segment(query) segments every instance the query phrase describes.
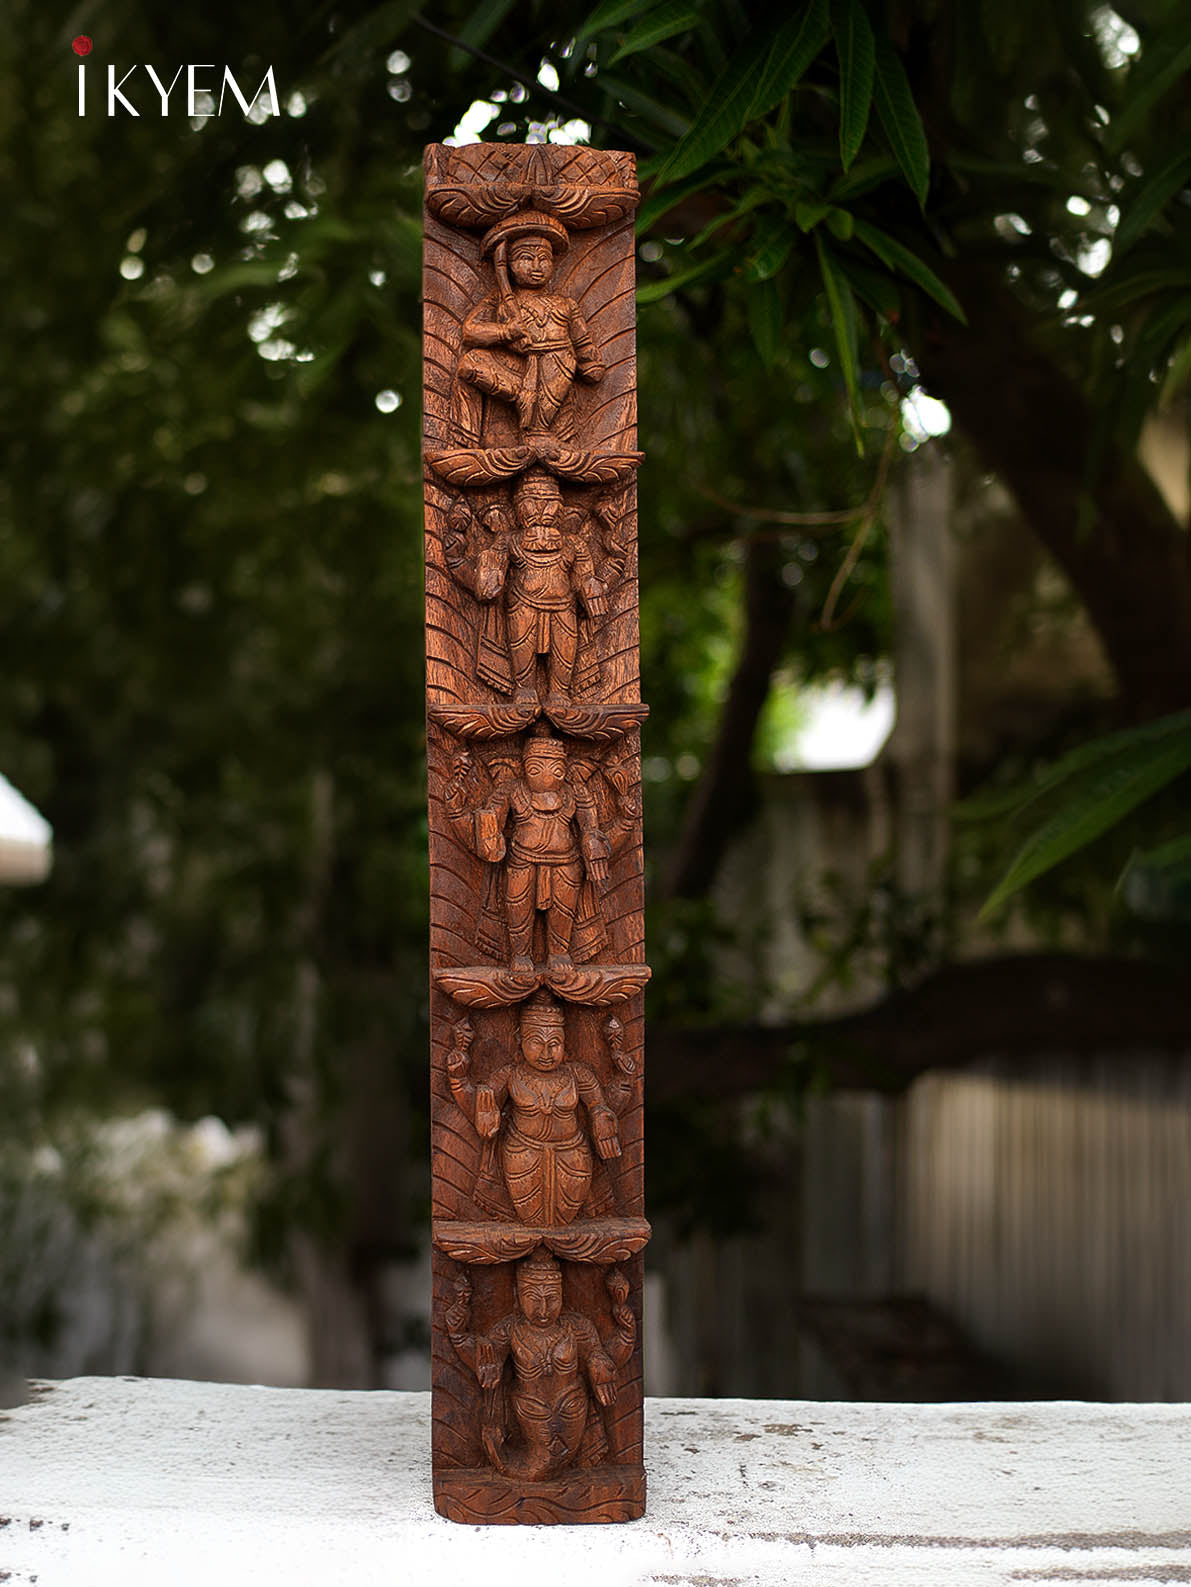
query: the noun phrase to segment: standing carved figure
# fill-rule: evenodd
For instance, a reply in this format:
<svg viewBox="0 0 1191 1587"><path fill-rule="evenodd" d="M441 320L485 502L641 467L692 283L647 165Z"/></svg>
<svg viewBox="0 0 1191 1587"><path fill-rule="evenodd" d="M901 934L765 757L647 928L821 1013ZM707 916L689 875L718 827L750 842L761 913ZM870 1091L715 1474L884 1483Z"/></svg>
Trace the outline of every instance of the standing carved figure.
<svg viewBox="0 0 1191 1587"><path fill-rule="evenodd" d="M602 618L607 611L607 585L598 575L592 552L582 535L566 528L562 495L556 480L537 468L524 475L513 495L513 522L504 506L491 506L482 514L483 531L478 531L472 513L459 503L449 519L443 554L455 579L488 607L477 647L477 671L484 681L521 702L537 702L536 678L539 656L547 663L547 706L564 704L571 696L579 648L581 617ZM623 569L623 557L608 564L614 578ZM589 687L599 668L588 667L584 681Z"/></svg>
<svg viewBox="0 0 1191 1587"><path fill-rule="evenodd" d="M599 827L594 793L580 777L569 781L566 747L540 724L527 740L522 759L522 775L500 783L477 811L469 810L468 780L471 762L466 751L460 754L444 791L444 805L453 825L483 861L504 863L504 905L513 972L533 972L533 929L539 913L544 918L548 967L557 970L572 966L571 948L577 917L590 936L601 926L593 890L607 879L612 842Z"/></svg>
<svg viewBox="0 0 1191 1587"><path fill-rule="evenodd" d="M606 1340L586 1317L564 1307L561 1268L555 1259L541 1248L516 1265L516 1307L485 1333L471 1332L471 1286L465 1270L459 1273L445 1319L450 1344L477 1379L484 1396L480 1440L491 1463L499 1472L531 1481L544 1481L570 1466L597 1467L608 1453L608 1439L597 1407L612 1407L617 1396L616 1371L631 1357L636 1341L636 1318L627 1303L630 1286L617 1268L611 1269L604 1282L612 1303L613 1333Z"/></svg>
<svg viewBox="0 0 1191 1587"><path fill-rule="evenodd" d="M483 1184L497 1154L503 1181L519 1220L535 1226L567 1225L583 1212L591 1193L595 1153L605 1161L622 1154L611 1085L606 1092L590 1065L566 1056L564 1012L553 998L542 991L523 1006L519 1026L519 1057L499 1067L481 1082L472 1081L470 1067L471 1023L466 1017L456 1022L446 1063L451 1093L486 1145L477 1187L477 1200L484 1198ZM618 1021L608 1020L606 1027L623 1083L614 1094L621 1106L628 1098L636 1063L614 1036L622 1030ZM586 1112L586 1129L579 1106Z"/></svg>
<svg viewBox="0 0 1191 1587"><path fill-rule="evenodd" d="M456 437L472 447L482 445L484 395L496 397L514 406L521 437L569 440L575 425L566 400L576 377L593 385L601 380L606 370L589 329L574 298L547 291L553 275L555 253L568 248L568 231L555 217L528 208L498 221L482 238L481 254L493 257L498 288L470 311L462 326L463 353L456 368L451 397L451 421Z"/></svg>

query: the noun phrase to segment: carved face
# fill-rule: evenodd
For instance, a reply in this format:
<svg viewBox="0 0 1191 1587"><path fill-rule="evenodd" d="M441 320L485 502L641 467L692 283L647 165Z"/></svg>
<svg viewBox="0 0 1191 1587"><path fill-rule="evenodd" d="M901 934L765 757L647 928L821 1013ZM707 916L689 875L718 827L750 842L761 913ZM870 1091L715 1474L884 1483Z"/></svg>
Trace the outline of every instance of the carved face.
<svg viewBox="0 0 1191 1587"><path fill-rule="evenodd" d="M518 1273L516 1283L518 1305L524 1317L533 1324L542 1328L556 1323L561 1315L562 1305L562 1283L560 1273L528 1273L523 1270Z"/></svg>
<svg viewBox="0 0 1191 1587"><path fill-rule="evenodd" d="M536 498L524 499L518 503L518 520L522 530L522 543L527 550L540 552L560 550L562 543L562 504L558 499L547 496Z"/></svg>
<svg viewBox="0 0 1191 1587"><path fill-rule="evenodd" d="M534 1068L545 1073L556 1069L565 1057L564 1029L562 1020L533 1019L522 1022L520 1042L522 1057Z"/></svg>
<svg viewBox="0 0 1191 1587"><path fill-rule="evenodd" d="M531 791L541 793L561 791L566 779L566 764L563 757L552 754L545 754L531 750L525 754L523 764L525 783Z"/></svg>
<svg viewBox="0 0 1191 1587"><path fill-rule="evenodd" d="M510 272L515 283L519 286L532 288L544 286L550 280L553 269L553 252L549 241L543 237L528 236L515 241L511 244L509 256Z"/></svg>

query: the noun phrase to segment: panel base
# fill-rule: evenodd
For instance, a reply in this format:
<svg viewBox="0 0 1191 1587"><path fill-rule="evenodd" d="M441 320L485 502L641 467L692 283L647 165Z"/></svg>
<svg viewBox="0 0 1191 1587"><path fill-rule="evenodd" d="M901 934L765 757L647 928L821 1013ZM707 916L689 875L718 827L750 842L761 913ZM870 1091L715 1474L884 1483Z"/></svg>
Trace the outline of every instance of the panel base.
<svg viewBox="0 0 1191 1587"><path fill-rule="evenodd" d="M606 1465L569 1472L548 1482L517 1482L487 1467L474 1469L453 1468L435 1473L433 1481L436 1512L453 1521L468 1524L590 1524L637 1520L645 1513L645 1471L641 1465Z"/></svg>

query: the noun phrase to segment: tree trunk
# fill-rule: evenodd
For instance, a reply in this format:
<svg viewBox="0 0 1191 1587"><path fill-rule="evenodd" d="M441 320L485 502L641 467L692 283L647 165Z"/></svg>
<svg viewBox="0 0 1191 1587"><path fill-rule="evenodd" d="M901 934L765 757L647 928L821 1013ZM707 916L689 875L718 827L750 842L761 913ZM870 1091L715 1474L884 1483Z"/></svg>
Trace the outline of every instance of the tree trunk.
<svg viewBox="0 0 1191 1587"><path fill-rule="evenodd" d="M1002 282L998 270L987 262L948 260L944 273L968 315L967 327L950 320L928 322L915 354L925 387L946 402L958 424L984 461L1013 492L1024 517L1063 570L1086 607L1117 675L1129 716L1145 718L1191 705L1191 537L1175 518L1140 462L1110 441L1096 462L1093 521L1084 527L1080 507L1095 425L1092 407L1075 382L1033 340L1033 317Z"/></svg>

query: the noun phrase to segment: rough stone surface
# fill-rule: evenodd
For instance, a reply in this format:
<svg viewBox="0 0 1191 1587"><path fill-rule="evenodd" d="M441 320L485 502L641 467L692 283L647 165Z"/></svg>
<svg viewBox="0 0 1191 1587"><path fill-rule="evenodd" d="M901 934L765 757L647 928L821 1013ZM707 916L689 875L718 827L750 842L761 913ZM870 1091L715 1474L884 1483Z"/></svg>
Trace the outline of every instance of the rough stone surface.
<svg viewBox="0 0 1191 1587"><path fill-rule="evenodd" d="M638 1583L685 1587L837 1587L987 1587L1015 1583L1191 1582L1191 1513L1187 1477L1191 1406L1082 1404L896 1405L672 1399L647 1401L648 1512L640 1522L600 1527L486 1528L455 1525L434 1515L430 1498L429 1395L288 1390L154 1380L89 1378L34 1386L30 1403L0 1415L0 1581L23 1587L236 1587L261 1584L409 1587L483 1580L485 1587L619 1587Z"/></svg>

